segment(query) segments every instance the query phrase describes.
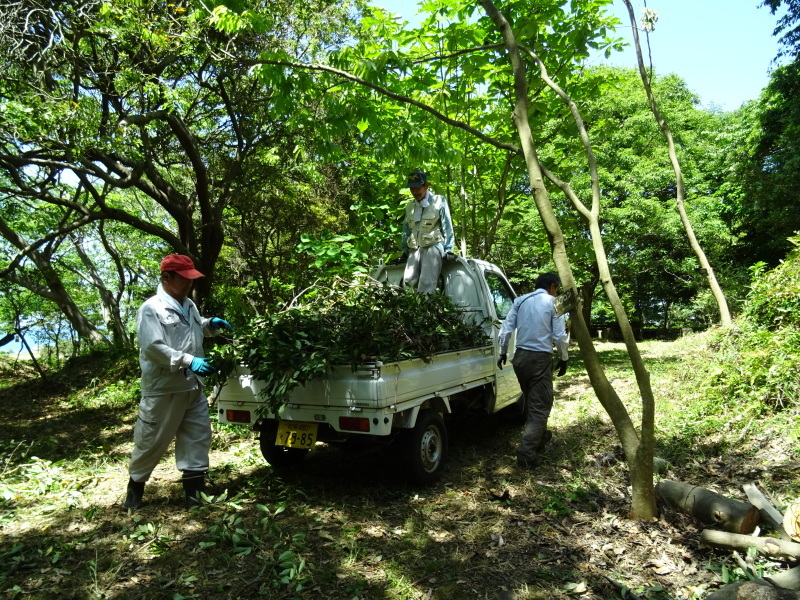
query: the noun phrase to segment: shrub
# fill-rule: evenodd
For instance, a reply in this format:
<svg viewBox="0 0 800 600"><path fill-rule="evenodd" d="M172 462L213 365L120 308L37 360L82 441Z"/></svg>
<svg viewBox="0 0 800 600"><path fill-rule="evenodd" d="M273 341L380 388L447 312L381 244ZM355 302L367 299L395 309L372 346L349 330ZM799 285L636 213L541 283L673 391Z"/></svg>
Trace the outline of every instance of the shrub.
<svg viewBox="0 0 800 600"><path fill-rule="evenodd" d="M764 264L760 263L752 269L753 282L745 306L744 317L754 324L773 331L785 327L797 328L800 324L800 247L800 236L789 240L795 247L781 264L766 273Z"/></svg>
<svg viewBox="0 0 800 600"><path fill-rule="evenodd" d="M743 411L748 408L754 411L780 409L795 403L800 396L800 379L797 373L797 357L800 353L800 250L796 249L787 256L785 261L769 272L762 263L752 269L753 280L742 315L736 320L736 327L732 329L720 329L709 337L710 361L705 364L703 379L699 383L698 395L708 405L716 405L725 411L735 404ZM792 238L792 242L797 246L800 238Z"/></svg>

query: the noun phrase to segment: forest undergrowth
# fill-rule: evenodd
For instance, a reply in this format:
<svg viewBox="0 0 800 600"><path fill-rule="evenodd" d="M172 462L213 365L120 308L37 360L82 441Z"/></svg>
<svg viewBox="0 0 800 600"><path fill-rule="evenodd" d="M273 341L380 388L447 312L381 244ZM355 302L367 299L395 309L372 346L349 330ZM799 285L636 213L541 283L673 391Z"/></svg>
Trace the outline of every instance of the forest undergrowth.
<svg viewBox="0 0 800 600"><path fill-rule="evenodd" d="M214 425L211 478L220 501L188 512L183 508L179 480L171 455L161 463L146 487L146 507L130 515L121 508L138 391L132 358L114 360L78 359L44 381L4 360L0 398L0 590L8 598L144 599L229 598L563 599L702 598L725 582L784 569L790 565L750 556L747 570L728 553L700 545L700 527L685 516L665 509L655 522L629 521L628 472L610 422L594 396L577 355L565 377L557 380L557 400L550 423L554 436L543 465L533 472L517 470L513 454L522 427L513 414L467 417L451 423L451 457L440 483L423 489L406 480L400 459L390 448L354 454L319 446L299 469L278 474L259 456L257 436L246 428ZM661 476L689 482L743 500L742 484L755 483L780 508L800 495L796 472L800 467L796 402L757 401L757 394L718 390L732 381L723 365L732 343L730 336L714 330L672 342L642 342L641 349L658 395L656 454L671 464ZM605 368L636 422L638 418L635 381L622 344L597 342Z"/></svg>

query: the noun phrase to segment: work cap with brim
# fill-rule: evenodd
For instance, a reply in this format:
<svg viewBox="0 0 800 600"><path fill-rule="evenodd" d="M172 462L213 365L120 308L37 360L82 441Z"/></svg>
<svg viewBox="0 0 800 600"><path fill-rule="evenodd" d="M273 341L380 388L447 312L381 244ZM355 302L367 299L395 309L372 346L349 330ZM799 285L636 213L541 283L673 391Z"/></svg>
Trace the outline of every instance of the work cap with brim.
<svg viewBox="0 0 800 600"><path fill-rule="evenodd" d="M160 264L160 271L165 272L172 271L188 279L197 279L205 275L195 269L192 259L185 255L173 254L165 257Z"/></svg>
<svg viewBox="0 0 800 600"><path fill-rule="evenodd" d="M411 188L420 187L427 183L427 174L421 171L414 171L408 175L408 187Z"/></svg>

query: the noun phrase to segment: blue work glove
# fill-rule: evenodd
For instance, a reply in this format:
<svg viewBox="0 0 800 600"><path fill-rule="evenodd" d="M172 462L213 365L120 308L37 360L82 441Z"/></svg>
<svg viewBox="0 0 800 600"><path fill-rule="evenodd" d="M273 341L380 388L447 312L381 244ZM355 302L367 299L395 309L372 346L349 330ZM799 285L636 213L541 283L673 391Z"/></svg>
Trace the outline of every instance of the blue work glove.
<svg viewBox="0 0 800 600"><path fill-rule="evenodd" d="M498 368L502 370L507 361L507 354L503 353L504 354L500 354L497 364Z"/></svg>
<svg viewBox="0 0 800 600"><path fill-rule="evenodd" d="M214 369L211 365L207 359L199 357L194 357L191 363L190 370L199 375L204 376L208 375L214 372Z"/></svg>
<svg viewBox="0 0 800 600"><path fill-rule="evenodd" d="M232 327L226 320L219 318L213 317L210 322L211 327L218 329L222 328L228 331L233 331Z"/></svg>

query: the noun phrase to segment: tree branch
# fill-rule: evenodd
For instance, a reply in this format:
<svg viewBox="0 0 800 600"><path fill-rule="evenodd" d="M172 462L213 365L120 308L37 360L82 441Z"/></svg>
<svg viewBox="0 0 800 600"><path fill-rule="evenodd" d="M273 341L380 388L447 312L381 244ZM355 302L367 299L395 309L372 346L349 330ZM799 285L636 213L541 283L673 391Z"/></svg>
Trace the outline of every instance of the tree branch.
<svg viewBox="0 0 800 600"><path fill-rule="evenodd" d="M447 116L426 104L410 97L395 93L388 89L345 71L317 63L301 63L277 60L260 59L242 61L243 65L252 66L271 65L331 73L337 76L374 90L385 96L397 101L412 105L431 114L441 121L470 133L485 142L498 148L520 154L522 150L519 146L498 140L467 124Z"/></svg>

